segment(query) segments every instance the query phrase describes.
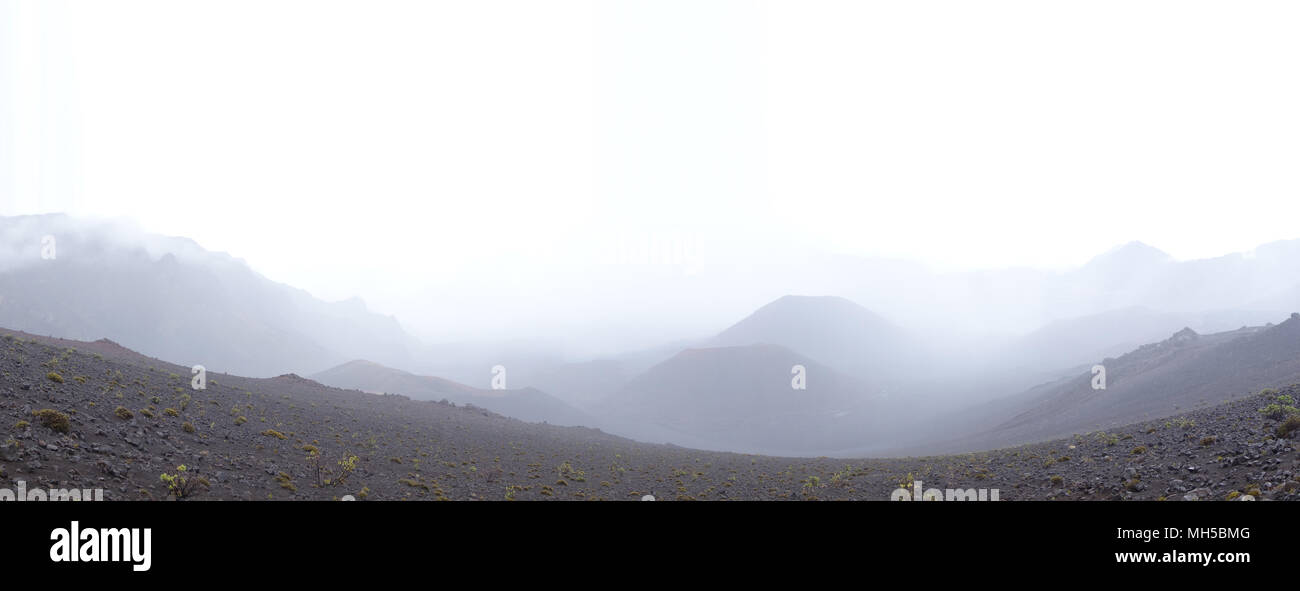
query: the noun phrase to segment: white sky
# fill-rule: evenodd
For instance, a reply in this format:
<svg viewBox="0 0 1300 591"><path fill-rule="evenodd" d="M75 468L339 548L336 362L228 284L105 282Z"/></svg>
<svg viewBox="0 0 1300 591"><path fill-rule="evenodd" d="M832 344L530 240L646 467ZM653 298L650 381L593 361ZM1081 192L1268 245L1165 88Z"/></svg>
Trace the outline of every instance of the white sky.
<svg viewBox="0 0 1300 591"><path fill-rule="evenodd" d="M135 218L149 230L187 237L243 258L263 273L331 300L357 295L428 334L448 318L410 313L424 302L516 302L523 291L549 289L632 243L689 243L707 260L741 262L795 249L906 257L949 268L1074 265L1119 243L1139 239L1186 260L1248 249L1262 242L1300 237L1300 108L1300 4L1293 2L883 2L658 0L629 2L513 1L0 1L0 215L56 211Z"/></svg>

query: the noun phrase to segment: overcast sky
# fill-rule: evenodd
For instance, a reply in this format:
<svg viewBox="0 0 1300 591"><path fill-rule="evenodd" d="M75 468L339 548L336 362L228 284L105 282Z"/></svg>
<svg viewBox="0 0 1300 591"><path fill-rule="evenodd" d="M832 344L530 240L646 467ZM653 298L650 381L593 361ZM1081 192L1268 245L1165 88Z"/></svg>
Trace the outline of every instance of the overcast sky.
<svg viewBox="0 0 1300 591"><path fill-rule="evenodd" d="M262 273L332 300L355 295L418 326L421 302L520 300L520 291L548 289L647 244L668 245L716 262L760 261L773 254L812 251L911 258L942 268L1072 265L1129 240L1142 240L1184 259L1241 251L1267 241L1300 237L1300 109L1300 4L1293 2L882 2L657 0L628 2L510 1L0 1L0 215L56 211L133 218L151 231L194 238L205 247L243 257Z"/></svg>

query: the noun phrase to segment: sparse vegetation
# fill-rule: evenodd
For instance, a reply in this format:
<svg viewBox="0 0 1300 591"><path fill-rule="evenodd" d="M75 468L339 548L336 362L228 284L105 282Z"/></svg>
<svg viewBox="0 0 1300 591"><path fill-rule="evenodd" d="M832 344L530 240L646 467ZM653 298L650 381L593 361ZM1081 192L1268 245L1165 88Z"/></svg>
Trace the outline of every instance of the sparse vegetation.
<svg viewBox="0 0 1300 591"><path fill-rule="evenodd" d="M1293 406L1280 404L1275 402L1267 405L1258 411L1263 414L1268 418L1275 420L1282 420L1289 416L1300 413L1300 410Z"/></svg>
<svg viewBox="0 0 1300 591"><path fill-rule="evenodd" d="M42 425L54 431L65 433L70 432L70 419L68 415L52 409L41 409L32 413Z"/></svg>
<svg viewBox="0 0 1300 591"><path fill-rule="evenodd" d="M291 492L297 492L297 487L292 481L292 477L287 473L282 471L278 473L275 479L279 484L281 488L288 490Z"/></svg>
<svg viewBox="0 0 1300 591"><path fill-rule="evenodd" d="M1295 433L1300 432L1300 415L1291 415L1278 426L1275 431L1275 435L1280 438L1286 438Z"/></svg>
<svg viewBox="0 0 1300 591"><path fill-rule="evenodd" d="M310 465L320 487L335 487L345 484L357 467L359 460L358 456L345 453L345 457L336 463L336 467L332 468L327 466L319 449L313 445L306 445L303 449L308 452L307 458Z"/></svg>
<svg viewBox="0 0 1300 591"><path fill-rule="evenodd" d="M205 479L189 474L187 466L182 464L176 467L177 474L162 473L160 477L161 481L167 483L169 494L178 500L183 500L191 497L198 492L200 486L206 487L210 483Z"/></svg>
<svg viewBox="0 0 1300 591"><path fill-rule="evenodd" d="M1100 432L1097 436L1099 440L1107 446L1113 446L1117 444L1120 440L1119 436L1112 434L1108 434L1104 432Z"/></svg>

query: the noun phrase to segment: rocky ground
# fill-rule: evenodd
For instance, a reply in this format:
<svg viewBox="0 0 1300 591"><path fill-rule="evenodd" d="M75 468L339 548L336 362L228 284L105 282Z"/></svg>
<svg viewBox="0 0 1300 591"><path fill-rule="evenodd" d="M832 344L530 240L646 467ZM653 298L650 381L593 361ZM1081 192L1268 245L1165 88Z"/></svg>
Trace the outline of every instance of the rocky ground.
<svg viewBox="0 0 1300 591"><path fill-rule="evenodd" d="M895 490L921 480L924 488L997 489L1000 500L1231 500L1247 494L1262 500L1300 500L1300 458L1295 450L1300 429L1280 435L1281 418L1270 418L1258 410L1282 397L1300 401L1300 387L1295 386L1112 431L1081 434L1067 439L962 455L887 459L786 458L710 452L635 442L590 429L524 423L475 408L332 388L293 375L257 380L209 372L206 390L192 389L189 368L143 357L104 340L85 344L0 330L0 488L88 488L102 488L108 500L166 500L178 497L203 500L331 500L350 495L361 500L635 500L651 494L659 500L888 500ZM163 474L185 478L189 491L170 488Z"/></svg>

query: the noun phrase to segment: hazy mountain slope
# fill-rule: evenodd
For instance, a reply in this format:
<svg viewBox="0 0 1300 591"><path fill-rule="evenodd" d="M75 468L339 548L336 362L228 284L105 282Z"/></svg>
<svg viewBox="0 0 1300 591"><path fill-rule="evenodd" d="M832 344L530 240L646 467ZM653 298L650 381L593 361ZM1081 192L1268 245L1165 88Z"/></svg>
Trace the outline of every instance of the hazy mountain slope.
<svg viewBox="0 0 1300 591"><path fill-rule="evenodd" d="M355 389L377 394L384 393L405 395L419 400L464 399L475 394L477 389L460 383L433 376L422 376L391 368L366 360L353 360L306 377L324 384L340 388Z"/></svg>
<svg viewBox="0 0 1300 591"><path fill-rule="evenodd" d="M1106 367L1107 382L1105 390L1092 389L1092 373L1083 373L1032 389L984 409L965 414L970 426L984 426L979 433L958 439L934 449L977 449L1035 441L1173 415L1183 409L1219 403L1229 398L1300 382L1300 315L1294 315L1281 324L1206 335L1186 329L1161 342L1145 345L1121 357L1097 361Z"/></svg>
<svg viewBox="0 0 1300 591"><path fill-rule="evenodd" d="M726 449L790 453L832 450L872 438L880 419L881 403L866 384L783 347L771 344L686 350L646 371L597 408L613 418L646 423ZM797 390L792 387L794 365L803 365L806 371L806 390Z"/></svg>
<svg viewBox="0 0 1300 591"><path fill-rule="evenodd" d="M807 271L780 269L783 274L793 273L799 284L823 293L847 296L914 333L940 335L948 331L1025 334L1055 321L1101 314L1117 309L1143 307L1159 313L1188 315L1210 321L1209 315L1230 315L1235 311L1259 312L1275 318L1296 310L1296 306L1275 301L1300 275L1300 239L1261 244L1251 251L1186 261L1171 260L1165 252L1137 241L1126 244L1099 255L1080 267L1056 271L1016 268L947 272L912 269L904 274L882 264L869 264L858 259L839 260L817 267L820 282ZM1208 324L1194 328L1216 331L1242 326L1236 325ZM1249 314L1250 323L1262 323L1260 314ZM1288 297L1284 301L1296 302L1300 298ZM833 282L825 276L842 278Z"/></svg>
<svg viewBox="0 0 1300 591"><path fill-rule="evenodd" d="M1146 308L1132 307L1087 316L1055 321L1019 339L1002 354L1010 371L1032 371L1039 372L1065 369L1091 363L1106 357L1119 355L1145 344L1162 339L1187 325L1187 317L1157 312Z"/></svg>
<svg viewBox="0 0 1300 591"><path fill-rule="evenodd" d="M108 338L149 355L164 356L216 370L255 375L316 371L362 355L395 364L409 362L416 343L392 318L369 313L359 299L327 304L303 291L268 280L229 255L207 252L189 240L151 235L117 222L78 220L59 215L0 218L0 324L34 333L82 339ZM44 236L54 237L54 258L42 258L40 247Z"/></svg>
<svg viewBox="0 0 1300 591"><path fill-rule="evenodd" d="M437 343L420 346L410 366L402 365L420 374L439 376L475 387L490 387L493 376L492 368L499 364L507 369L507 384L512 387L520 385L533 385L526 380L527 376L565 364L563 357L558 351L555 343L529 340L511 340L507 341L480 341Z"/></svg>
<svg viewBox="0 0 1300 591"><path fill-rule="evenodd" d="M547 392L579 408L591 408L622 389L629 381L655 365L672 357L683 350L700 347L700 340L673 341L655 348L627 352L605 357L581 361L561 362L539 365L523 371L511 373L511 383L534 387Z"/></svg>
<svg viewBox="0 0 1300 591"><path fill-rule="evenodd" d="M376 393L402 394L416 400L447 401L463 404L471 404L513 418L528 422L546 422L551 424L595 427L597 422L592 417L537 389L499 390L479 389L437 377L417 375L358 359L310 376L314 380L327 385Z"/></svg>
<svg viewBox="0 0 1300 591"><path fill-rule="evenodd" d="M1202 313L1216 310L1257 309L1256 300L1278 287L1278 278L1300 276L1300 239L1259 245L1252 253L1233 253L1217 257L1177 262L1159 250L1138 242L1130 243L1099 256L1080 268L1061 275L1049 282L1045 296L1060 317L1087 315L1125 307L1140 306L1167 313ZM1263 310L1277 314L1291 311L1284 309Z"/></svg>
<svg viewBox="0 0 1300 591"><path fill-rule="evenodd" d="M545 391L550 392L569 403L582 408L591 407L622 388L633 376L629 363L620 360L608 359L599 359L585 362L566 363L539 369L523 377L523 382Z"/></svg>
<svg viewBox="0 0 1300 591"><path fill-rule="evenodd" d="M1251 303L1253 308L1266 310L1295 310L1300 309L1300 283L1298 283L1263 296Z"/></svg>
<svg viewBox="0 0 1300 591"><path fill-rule="evenodd" d="M789 295L769 303L720 333L710 344L719 347L743 346L760 344L779 345L851 375L878 380L898 377L907 369L912 347L902 332L883 318L844 298L829 296L814 297Z"/></svg>

